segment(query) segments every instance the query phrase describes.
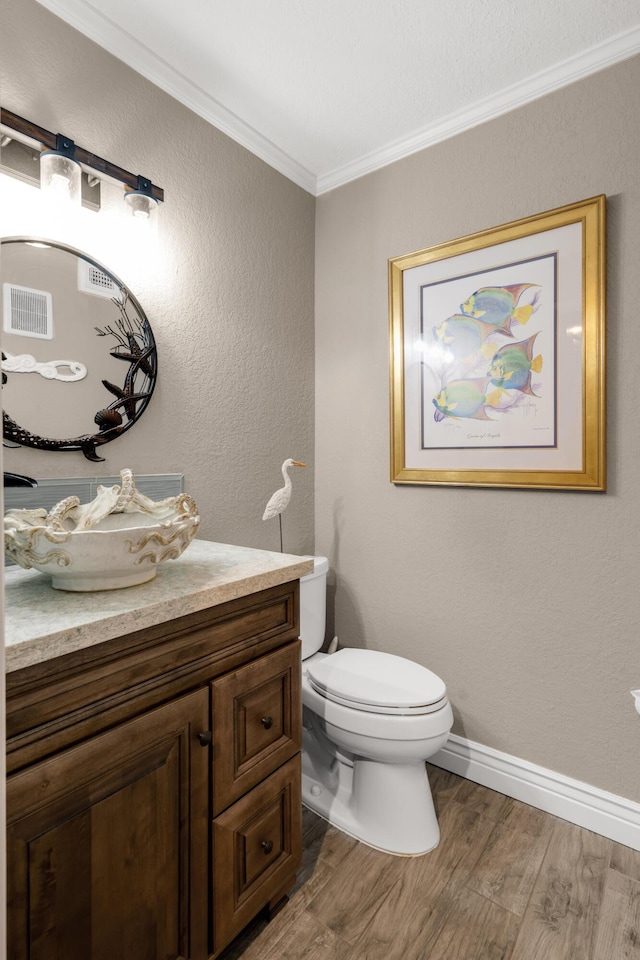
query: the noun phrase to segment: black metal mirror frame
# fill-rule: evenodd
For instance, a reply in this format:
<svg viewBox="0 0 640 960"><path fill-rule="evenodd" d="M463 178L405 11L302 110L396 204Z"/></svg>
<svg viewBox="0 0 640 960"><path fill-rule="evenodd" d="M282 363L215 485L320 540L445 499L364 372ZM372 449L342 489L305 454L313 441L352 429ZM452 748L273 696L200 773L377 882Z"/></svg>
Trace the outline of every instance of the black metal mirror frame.
<svg viewBox="0 0 640 960"><path fill-rule="evenodd" d="M140 418L151 398L157 378L157 353L155 341L148 319L134 295L109 269L83 252L65 244L45 239L30 237L10 237L0 239L0 246L12 243L39 243L66 251L89 263L110 278L122 290L122 300L112 299L121 314L115 324L102 328L95 327L98 336L113 337L117 344L109 351L111 356L129 363L121 386L102 379L103 385L116 399L96 412L94 420L99 429L97 434L59 440L42 437L23 428L3 410L3 435L4 441L41 450L62 451L81 451L89 461L100 462L106 459L97 455L97 448L121 436ZM7 376L3 371L2 383L7 383Z"/></svg>

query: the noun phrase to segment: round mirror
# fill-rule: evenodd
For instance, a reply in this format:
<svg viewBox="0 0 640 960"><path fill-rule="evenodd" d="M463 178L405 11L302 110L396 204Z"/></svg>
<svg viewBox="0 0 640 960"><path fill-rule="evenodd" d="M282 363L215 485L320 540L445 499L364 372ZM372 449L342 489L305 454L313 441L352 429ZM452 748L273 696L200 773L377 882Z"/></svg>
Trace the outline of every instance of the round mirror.
<svg viewBox="0 0 640 960"><path fill-rule="evenodd" d="M157 355L155 342L148 320L132 292L105 267L82 252L58 243L27 238L6 238L1 240L0 261L3 314L2 357L3 406L3 434L5 441L43 450L81 450L90 461L104 460L96 452L100 446L122 435L139 419L149 403L157 377Z"/></svg>

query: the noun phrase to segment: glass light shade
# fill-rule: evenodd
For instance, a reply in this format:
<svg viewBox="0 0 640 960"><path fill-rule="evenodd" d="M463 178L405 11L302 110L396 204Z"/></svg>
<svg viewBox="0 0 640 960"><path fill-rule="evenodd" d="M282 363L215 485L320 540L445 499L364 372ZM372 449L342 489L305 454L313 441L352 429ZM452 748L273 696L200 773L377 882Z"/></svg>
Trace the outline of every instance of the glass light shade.
<svg viewBox="0 0 640 960"><path fill-rule="evenodd" d="M145 192L133 190L126 188L124 198L129 211L135 220L149 222L154 222L158 205L156 200Z"/></svg>
<svg viewBox="0 0 640 960"><path fill-rule="evenodd" d="M40 154L40 169L41 187L52 200L80 205L81 200L81 166L69 156L54 150L47 150Z"/></svg>

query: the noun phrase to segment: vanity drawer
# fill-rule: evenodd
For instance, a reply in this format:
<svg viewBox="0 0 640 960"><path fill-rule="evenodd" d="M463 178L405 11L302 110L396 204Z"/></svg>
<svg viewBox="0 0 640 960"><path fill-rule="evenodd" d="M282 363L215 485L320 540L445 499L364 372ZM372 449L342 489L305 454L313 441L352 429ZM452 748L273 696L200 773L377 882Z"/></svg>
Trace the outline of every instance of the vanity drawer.
<svg viewBox="0 0 640 960"><path fill-rule="evenodd" d="M214 752L213 773L213 814L220 813L301 749L301 675L300 644L298 640L212 682L212 723Z"/></svg>
<svg viewBox="0 0 640 960"><path fill-rule="evenodd" d="M298 754L213 821L213 949L216 954L237 935L265 904L279 899L293 883L301 855L301 762Z"/></svg>

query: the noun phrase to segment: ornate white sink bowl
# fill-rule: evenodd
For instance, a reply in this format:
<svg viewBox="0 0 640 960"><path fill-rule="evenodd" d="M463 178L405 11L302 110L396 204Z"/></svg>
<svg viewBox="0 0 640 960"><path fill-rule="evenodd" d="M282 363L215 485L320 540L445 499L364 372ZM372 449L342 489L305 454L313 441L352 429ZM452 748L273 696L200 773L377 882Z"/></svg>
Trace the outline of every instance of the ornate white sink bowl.
<svg viewBox="0 0 640 960"><path fill-rule="evenodd" d="M131 470L121 470L121 484L109 488L100 486L96 499L82 506L77 497L67 497L48 512L43 509L19 509L7 511L4 519L5 551L10 558L25 569L33 568L50 576L53 588L71 591L92 591L114 589L141 584L155 577L159 562L179 557L196 534L200 520L195 502L186 494L155 502L137 491Z"/></svg>

